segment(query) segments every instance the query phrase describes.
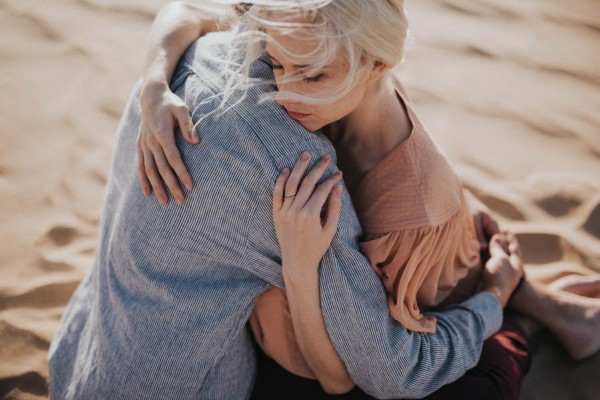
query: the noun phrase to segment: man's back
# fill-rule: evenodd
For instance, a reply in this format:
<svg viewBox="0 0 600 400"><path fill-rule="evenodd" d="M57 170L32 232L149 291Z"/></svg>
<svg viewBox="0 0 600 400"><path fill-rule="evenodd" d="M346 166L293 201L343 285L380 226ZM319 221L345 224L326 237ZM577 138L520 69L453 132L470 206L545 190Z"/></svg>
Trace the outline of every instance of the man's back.
<svg viewBox="0 0 600 400"><path fill-rule="evenodd" d="M243 328L256 296L270 286L267 280L260 279L246 268L247 234L259 199L273 187L264 168L273 165L257 137L247 130L242 115L231 111L223 117L208 117L199 127L203 143L194 147L179 139L178 145L195 182L195 188L188 193L186 204L161 206L153 199L144 197L137 179L135 149L140 119L139 85L130 98L119 127L112 169L108 184L96 262L72 300L50 351L51 391L54 398L121 398L128 393L142 399L149 392L153 398L245 398L251 388L254 374L254 357L247 331ZM195 44L186 53L175 74L172 89L185 100L197 116L215 109L218 99L198 104L219 92L214 80L216 66L195 56ZM198 52L207 52L209 43L217 37L226 40L226 33L199 40ZM227 380L228 386L210 384L211 380ZM235 108L239 111L248 105L250 98ZM212 49L222 54L227 46L219 46Z"/></svg>

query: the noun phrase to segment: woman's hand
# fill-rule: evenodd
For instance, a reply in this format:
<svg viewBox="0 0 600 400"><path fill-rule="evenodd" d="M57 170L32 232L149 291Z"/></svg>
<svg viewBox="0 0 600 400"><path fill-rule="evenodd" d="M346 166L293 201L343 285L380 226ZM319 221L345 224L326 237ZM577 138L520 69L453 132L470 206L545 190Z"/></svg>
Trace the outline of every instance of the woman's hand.
<svg viewBox="0 0 600 400"><path fill-rule="evenodd" d="M342 186L338 184L343 176L340 170L316 187L317 183L326 170L330 162L330 156L326 155L320 159L306 177L302 178L309 164L311 157L308 152L304 152L298 160L291 172L286 168L277 178L273 196L273 215L277 237L281 248L283 272L291 277L301 278L315 272L305 270L310 266L318 266L329 246L336 232L342 202L341 198ZM325 218L321 220L321 212L328 198L329 202Z"/></svg>
<svg viewBox="0 0 600 400"><path fill-rule="evenodd" d="M500 234L493 235L489 245L490 251L490 259L486 262L481 282L480 290L490 291L497 297L502 307L506 306L512 294L517 287L520 281L525 275L521 249L515 235L507 231L504 231Z"/></svg>
<svg viewBox="0 0 600 400"><path fill-rule="evenodd" d="M171 91L166 83L148 83L143 86L140 102L142 114L142 119L137 143L138 171L142 190L147 196L154 192L160 204L167 204L168 198L163 182L165 183L178 204L183 204L185 197L179 182L180 180L189 191L192 187L192 179L185 166L175 142L175 127L179 127L186 141L192 144L199 143L198 134L191 119L190 112L184 101Z"/></svg>
<svg viewBox="0 0 600 400"><path fill-rule="evenodd" d="M316 185L325 172L331 160L328 155L321 158L307 175L303 178L310 161L310 154L304 151L291 172L287 168L277 177L273 197L273 215L277 237L281 248L283 274L287 298L294 331L300 351L309 366L327 393L336 394L346 393L354 387L354 383L346 368L344 363L335 349L327 332L321 309L318 271L320 263L336 232L342 204L342 187L339 183L342 177L341 172L334 174L317 186ZM323 207L329 198L329 202L323 221L321 215Z"/></svg>

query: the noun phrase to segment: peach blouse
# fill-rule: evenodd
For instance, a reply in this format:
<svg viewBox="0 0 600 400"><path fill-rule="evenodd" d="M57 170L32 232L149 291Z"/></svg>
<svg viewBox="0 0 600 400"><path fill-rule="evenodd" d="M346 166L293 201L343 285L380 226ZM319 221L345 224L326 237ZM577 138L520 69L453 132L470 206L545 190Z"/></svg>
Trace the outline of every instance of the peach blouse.
<svg viewBox="0 0 600 400"><path fill-rule="evenodd" d="M392 317L409 330L430 333L435 332L436 319L422 312L443 304L459 302L474 293L481 273L479 247L473 222L460 182L445 157L424 129L411 105L399 80L394 76L394 83L399 99L403 103L412 124L412 131L409 137L394 149L363 176L351 196L364 233L361 249L381 279L388 296L389 307ZM250 318L250 325L259 345L265 353L290 372L309 378L317 379L304 360L296 342L285 292L278 288L272 288L259 297Z"/></svg>

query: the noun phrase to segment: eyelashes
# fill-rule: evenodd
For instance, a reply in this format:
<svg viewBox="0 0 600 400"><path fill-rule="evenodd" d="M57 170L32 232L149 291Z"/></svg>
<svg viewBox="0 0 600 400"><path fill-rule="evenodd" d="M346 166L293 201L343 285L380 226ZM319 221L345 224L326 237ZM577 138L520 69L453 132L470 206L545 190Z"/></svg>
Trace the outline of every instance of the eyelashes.
<svg viewBox="0 0 600 400"><path fill-rule="evenodd" d="M303 80L309 83L314 83L320 81L324 74L323 75L322 73L318 75L313 77L304 77ZM270 65L273 70L282 70L284 69L283 66L277 65L275 65L271 63Z"/></svg>
<svg viewBox="0 0 600 400"><path fill-rule="evenodd" d="M318 82L323 76L323 74L320 74L314 77L304 77L303 79L307 82L311 83Z"/></svg>

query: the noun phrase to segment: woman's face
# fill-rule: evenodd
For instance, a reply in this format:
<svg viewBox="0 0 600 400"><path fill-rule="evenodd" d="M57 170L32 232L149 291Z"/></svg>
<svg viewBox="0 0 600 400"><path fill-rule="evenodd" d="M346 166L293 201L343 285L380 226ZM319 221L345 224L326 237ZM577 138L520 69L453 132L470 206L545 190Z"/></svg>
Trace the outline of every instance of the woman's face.
<svg viewBox="0 0 600 400"><path fill-rule="evenodd" d="M329 91L337 87L347 77L349 66L344 56L340 54L329 65L317 72L307 75L310 66L305 66L297 59L291 59L271 44L266 45L266 51L272 62L274 75L278 90L303 95L312 95ZM340 120L354 111L362 101L368 84L364 81L356 84L352 91L336 101L328 104L317 105L301 103L296 101L281 99L276 99L277 103L286 109L289 115L296 120L306 129L310 131L316 131L324 126ZM272 32L268 32L275 41L289 52L295 54L309 54L318 44L317 40L311 41L295 38L291 35L286 36ZM296 78L289 82L288 78Z"/></svg>

